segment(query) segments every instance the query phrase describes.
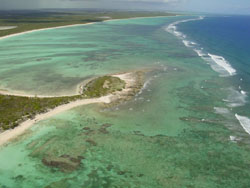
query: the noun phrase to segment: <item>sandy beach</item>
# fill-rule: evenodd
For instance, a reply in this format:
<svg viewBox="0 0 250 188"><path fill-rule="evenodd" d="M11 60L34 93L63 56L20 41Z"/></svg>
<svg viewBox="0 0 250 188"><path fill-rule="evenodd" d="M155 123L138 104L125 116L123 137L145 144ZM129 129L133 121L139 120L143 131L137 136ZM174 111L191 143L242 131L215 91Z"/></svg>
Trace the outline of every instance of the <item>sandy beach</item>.
<svg viewBox="0 0 250 188"><path fill-rule="evenodd" d="M13 129L5 131L0 134L0 146L4 145L13 139L22 134L34 124L37 122L44 120L62 112L66 111L79 106L84 105L98 103L105 103L107 104L118 99L125 98L130 92L134 90L134 86L136 83L136 79L132 73L123 73L119 74L111 75L119 78L126 82L126 87L122 91L116 92L111 95L105 96L98 98L88 99L84 99L71 102L57 107L45 113L40 114L36 115L34 119L29 119L23 122L17 127ZM23 93L19 91L11 91L0 89L0 94L4 95L8 95L24 97L29 97L48 98L57 97L70 96L74 96L74 95L51 96L35 95ZM24 32L8 35L0 38L0 40L12 37L30 33L38 31L41 31L53 29L57 29L71 27L86 25L95 24L93 23L88 23L84 24L78 24L62 26L54 27L50 28L36 29ZM77 87L75 95L81 94L80 90L83 88L83 82L77 85ZM109 20L105 20L104 22L110 21L121 20L123 19L113 19ZM146 17L137 17L133 18L126 18L131 19L146 18ZM167 17L165 16L157 16L160 17ZM149 18L155 18L153 17L148 17Z"/></svg>
<svg viewBox="0 0 250 188"><path fill-rule="evenodd" d="M70 97L75 96L81 94L82 94L83 87L85 84L95 78L91 78L86 80L85 80L79 84L77 84L75 94L71 95L63 95L65 94L59 95L42 95L28 94L24 92L17 91L13 91L3 90L0 89L0 94L3 95L8 95L22 97L26 97L47 98L64 97ZM128 83L130 83L131 79L129 76L130 73L123 73L125 74L120 74L112 75L110 76L114 76L119 78L123 80Z"/></svg>
<svg viewBox="0 0 250 188"><path fill-rule="evenodd" d="M104 96L104 97L89 99L84 99L71 102L70 103L59 106L47 112L42 114L38 114L34 119L29 119L20 124L19 126L13 129L7 130L0 134L0 146L4 145L12 139L22 134L28 129L35 123L51 117L65 111L69 110L78 106L97 103L110 103L111 101L111 95Z"/></svg>
<svg viewBox="0 0 250 188"><path fill-rule="evenodd" d="M0 26L0 31L3 30L7 30L17 28L17 26Z"/></svg>
<svg viewBox="0 0 250 188"><path fill-rule="evenodd" d="M8 95L24 97L30 97L45 98L64 97L69 97L74 95L59 95L55 96L51 95L42 95L30 94L20 91L9 91L5 89L1 89L0 87L0 94L3 95ZM6 36L0 37L0 40L10 38L12 37L21 35L31 33L38 31L42 31L47 30L64 28L71 27L87 25L94 24L97 22L92 22L94 23L76 24L69 25L54 27L40 29L36 29L28 31L12 34ZM130 19L150 18L164 17L168 17L166 16L157 16L153 17L136 17L132 18L116 19L105 20L102 22L114 21ZM81 94L81 91L83 83L87 82L85 81L77 85L75 93L75 95L77 95Z"/></svg>
<svg viewBox="0 0 250 188"><path fill-rule="evenodd" d="M19 96L20 97L29 97L44 98L48 98L63 97L70 97L75 96L81 94L80 90L81 88L81 84L78 84L77 87L75 94L71 95L63 95L65 94L59 95L42 95L28 94L23 92L17 91L13 91L1 90L0 88L0 94L3 95Z"/></svg>
<svg viewBox="0 0 250 188"><path fill-rule="evenodd" d="M105 103L107 104L112 102L118 99L123 98L131 91L136 84L136 79L134 75L134 73L124 73L120 74L116 74L111 76L117 77L125 81L126 85L124 89L122 91L118 91L106 96L100 97L99 98L83 99L75 101L69 102L71 103L61 105L55 108L50 110L47 112L36 115L34 119L29 119L23 122L18 126L16 128L5 131L0 134L0 146L4 145L13 139L22 134L34 124L38 122L49 118L60 113L71 109L79 106L97 103Z"/></svg>
<svg viewBox="0 0 250 188"><path fill-rule="evenodd" d="M25 121L15 128L10 130L8 130L0 134L0 146L4 145L5 144L12 139L17 137L25 132L25 130L29 129L33 124L42 120L47 119L62 112L69 110L75 107L77 107L83 105L98 103L110 103L111 101L111 97L110 95L108 96L101 97L99 98L87 99L79 100L66 104L59 106L47 112L42 114L38 114L34 119L30 119Z"/></svg>
<svg viewBox="0 0 250 188"><path fill-rule="evenodd" d="M2 39L4 39L12 37L21 35L31 33L38 31L42 31L46 30L57 29L71 27L80 26L94 24L99 22L92 22L92 23L76 24L61 26L51 27L49 28L35 29L23 32L12 34L6 36L0 37L0 41ZM136 17L132 18L116 19L112 19L112 18L109 20L105 20L102 22L115 21L121 20L132 19L148 18L166 17L169 17L167 16L156 16L152 17Z"/></svg>
<svg viewBox="0 0 250 188"><path fill-rule="evenodd" d="M38 31L42 31L46 30L57 29L71 27L86 25L94 24L94 21L93 23L77 24L68 25L62 26L52 27L48 28L36 29L23 32L12 34L6 36L0 37L0 40L12 37L21 35L31 33Z"/></svg>
<svg viewBox="0 0 250 188"><path fill-rule="evenodd" d="M0 94L3 95L8 95L22 97L30 97L45 98L49 98L62 97L66 97L75 96L73 95L64 95L60 96L62 95L55 96L39 95L30 94L22 93L19 91L11 91L1 90L0 88Z"/></svg>
<svg viewBox="0 0 250 188"><path fill-rule="evenodd" d="M41 95L31 94L20 91L11 91L4 89L0 89L0 95L8 95L22 97L30 97L43 98L47 98L64 97L70 97L75 96L81 94L82 94L83 85L84 85L89 81L94 78L91 78L91 79L85 80L82 82L76 85L76 88L74 94L68 95L63 94L61 95Z"/></svg>

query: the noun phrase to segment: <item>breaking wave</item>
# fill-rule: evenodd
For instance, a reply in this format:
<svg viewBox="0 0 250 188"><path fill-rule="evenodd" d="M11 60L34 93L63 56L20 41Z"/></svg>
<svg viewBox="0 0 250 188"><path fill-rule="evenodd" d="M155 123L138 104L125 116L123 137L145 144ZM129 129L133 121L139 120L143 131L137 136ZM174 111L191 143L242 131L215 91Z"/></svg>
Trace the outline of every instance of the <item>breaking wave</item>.
<svg viewBox="0 0 250 188"><path fill-rule="evenodd" d="M250 134L250 119L246 117L238 115L239 114L235 114L235 116L238 120L245 131L249 134Z"/></svg>
<svg viewBox="0 0 250 188"><path fill-rule="evenodd" d="M174 35L181 40L186 47L190 48L195 52L196 52L198 56L205 60L211 67L214 71L218 72L222 77L232 76L236 75L236 71L224 57L219 55L210 53L208 52L198 44L188 39L186 35L176 29L178 24L192 21L196 21L204 19L206 17L201 16L193 19L188 19L174 22L166 27L165 30ZM241 89L240 85L238 90L231 88L227 89L229 90L229 94L227 98L228 99L224 99L224 102L226 102L228 107L232 108L236 107L243 106L246 104L247 100L247 93ZM250 134L250 120L248 117L242 116L235 114L236 119L238 120L240 124L247 133ZM230 110L226 108L214 107L215 112L222 115L230 115ZM236 137L231 136L229 140L237 141Z"/></svg>
<svg viewBox="0 0 250 188"><path fill-rule="evenodd" d="M228 114L231 112L226 108L218 107L214 107L214 109L216 113L224 115L224 114Z"/></svg>
<svg viewBox="0 0 250 188"><path fill-rule="evenodd" d="M192 48L198 55L209 63L212 69L219 73L220 73L221 76L232 76L236 74L236 71L229 63L224 57L206 52L205 51L205 50L196 43L187 39L187 36L181 32L177 30L177 26L178 24L187 22L201 20L205 18L202 16L200 16L200 17L192 19L188 19L174 22L166 27L166 31L167 31L173 34L178 38L182 40L183 44L187 47Z"/></svg>
<svg viewBox="0 0 250 188"><path fill-rule="evenodd" d="M227 102L227 106L230 107L235 107L244 106L246 104L247 100L246 101L247 97L247 94L245 92L234 90L236 89L230 88L227 90L229 91L229 95L228 95L227 99L224 99L224 102Z"/></svg>

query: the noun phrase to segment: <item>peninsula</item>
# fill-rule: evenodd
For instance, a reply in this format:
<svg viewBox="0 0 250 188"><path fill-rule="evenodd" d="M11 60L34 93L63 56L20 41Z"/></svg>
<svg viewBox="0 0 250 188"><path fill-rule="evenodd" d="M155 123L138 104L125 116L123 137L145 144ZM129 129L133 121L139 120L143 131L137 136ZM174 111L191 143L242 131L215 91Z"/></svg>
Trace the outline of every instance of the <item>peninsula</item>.
<svg viewBox="0 0 250 188"><path fill-rule="evenodd" d="M101 76L101 77L94 78L85 84L80 86L79 89L80 94L72 96L58 97L41 97L19 96L15 96L15 94L9 95L0 95L0 123L2 131L0 135L0 146L5 144L12 139L20 135L29 128L35 123L45 119L49 118L62 112L73 108L78 106L97 103L118 103L125 100L128 100L138 92L139 92L143 85L143 78L144 72L140 71L136 71L134 72L130 72L118 74Z"/></svg>
<svg viewBox="0 0 250 188"><path fill-rule="evenodd" d="M18 11L11 11L11 13L2 10L0 13L0 38L7 36L12 36L15 34L37 30L52 28L61 28L67 26L79 25L100 22L109 20L134 18L143 17L176 16L176 14L172 13L148 11L113 11L105 10L101 11L89 10L65 10L61 11L57 10L30 11L26 12Z"/></svg>

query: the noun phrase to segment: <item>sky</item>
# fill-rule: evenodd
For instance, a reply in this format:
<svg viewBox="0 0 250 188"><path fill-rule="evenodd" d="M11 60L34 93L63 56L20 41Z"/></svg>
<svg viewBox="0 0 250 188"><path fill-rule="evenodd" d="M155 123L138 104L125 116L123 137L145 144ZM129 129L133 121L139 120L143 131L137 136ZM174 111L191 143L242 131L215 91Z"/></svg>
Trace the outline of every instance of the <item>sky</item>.
<svg viewBox="0 0 250 188"><path fill-rule="evenodd" d="M138 10L136 9L145 10L155 10L178 11L199 12L218 13L241 14L250 14L250 0L0 0L0 10L17 9L35 9L58 8L98 8L113 9L117 9Z"/></svg>

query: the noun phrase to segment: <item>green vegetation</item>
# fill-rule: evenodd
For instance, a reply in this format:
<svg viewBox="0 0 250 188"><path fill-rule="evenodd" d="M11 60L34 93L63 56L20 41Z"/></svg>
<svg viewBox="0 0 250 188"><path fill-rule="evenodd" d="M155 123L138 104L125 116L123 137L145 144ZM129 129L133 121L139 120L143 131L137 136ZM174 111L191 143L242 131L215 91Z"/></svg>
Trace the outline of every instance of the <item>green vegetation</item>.
<svg viewBox="0 0 250 188"><path fill-rule="evenodd" d="M107 95L116 91L121 91L124 87L125 89L125 81L124 81L117 77L108 76L104 76L95 79L91 81L86 85L84 89L83 94L89 97L98 97L102 96Z"/></svg>
<svg viewBox="0 0 250 188"><path fill-rule="evenodd" d="M125 12L117 11L103 11L85 10L71 11L67 10L61 11L56 10L52 11L42 11L0 11L0 26L17 26L17 28L6 30L0 30L0 37L8 35L27 31L37 29L76 24L82 24L92 22L99 22L111 19L118 19L138 17L170 16L175 16L176 14L161 12L147 12L123 11ZM95 80L87 85L87 90L84 91L85 96L81 95L70 97L44 98L35 98L0 95L0 129L7 129L16 127L21 122L36 115L36 114L44 112L55 107L83 97L97 97L121 90L125 87L125 82L115 77L105 76Z"/></svg>
<svg viewBox="0 0 250 188"><path fill-rule="evenodd" d="M0 37L12 34L17 33L23 32L31 30L45 28L75 24L82 24L92 22L99 22L110 19L117 19L138 17L169 16L175 16L176 14L167 13L163 12L138 12L132 11L128 12L106 11L93 11L88 10L74 11L64 10L64 12L56 10L54 11L23 11L25 12L19 11L0 11L0 26L18 26L14 29L4 30L0 30Z"/></svg>
<svg viewBox="0 0 250 188"><path fill-rule="evenodd" d="M42 98L32 97L25 97L6 95L0 95L0 130L5 130L16 127L23 121L34 118L36 114L43 113L58 106L74 101L78 99L83 99L93 97L98 97L106 95L112 93L116 91L121 91L125 86L125 82L117 77L108 76L104 76L95 79L91 81L87 84L85 89L83 95L79 95L66 97Z"/></svg>
<svg viewBox="0 0 250 188"><path fill-rule="evenodd" d="M36 114L45 112L49 109L52 109L60 105L65 104L71 101L82 98L84 97L79 95L77 96L67 97L45 98L36 98L13 96L4 95L0 95L0 127L4 130L18 126L19 123L29 118L33 118Z"/></svg>

